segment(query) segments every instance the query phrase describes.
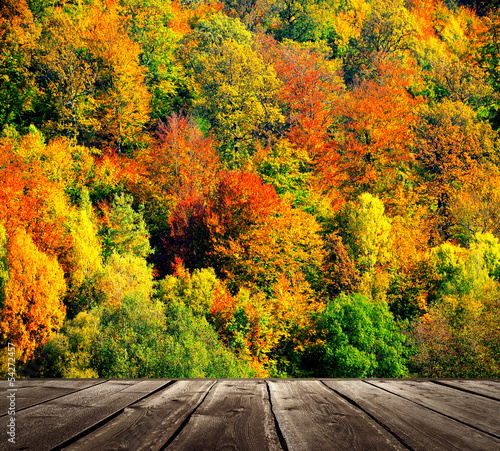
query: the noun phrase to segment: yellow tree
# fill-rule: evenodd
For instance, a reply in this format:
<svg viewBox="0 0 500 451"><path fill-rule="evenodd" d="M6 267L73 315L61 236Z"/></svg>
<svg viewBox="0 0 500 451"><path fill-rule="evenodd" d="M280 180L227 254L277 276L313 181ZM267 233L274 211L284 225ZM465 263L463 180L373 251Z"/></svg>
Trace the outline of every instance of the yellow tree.
<svg viewBox="0 0 500 451"><path fill-rule="evenodd" d="M1 317L0 326L3 342L8 341L16 344L21 351L22 359L26 360L32 356L36 348L45 343L52 334L62 326L65 315L65 308L61 300L66 290L63 271L55 258L49 256L38 250L31 237L24 229L19 228L9 238L7 246L8 278L5 288L5 300Z"/></svg>
<svg viewBox="0 0 500 451"><path fill-rule="evenodd" d="M352 236L352 247L355 252L357 262L363 274L363 281L366 283L365 288L371 296L375 296L380 280L375 280L375 276L378 272L378 279L381 279L381 267L388 261L391 226L390 221L385 215L385 209L382 201L368 193L364 193L358 197L359 207L352 210L349 217L348 229Z"/></svg>
<svg viewBox="0 0 500 451"><path fill-rule="evenodd" d="M89 308L98 301L99 297L96 281L103 267L101 242L98 236L98 223L93 210L89 197L88 191L84 188L81 198L81 205L73 221L71 231L72 244L70 252L70 259L71 267L69 276L69 292L66 298L68 305L68 316L72 316L81 310Z"/></svg>
<svg viewBox="0 0 500 451"><path fill-rule="evenodd" d="M276 127L284 121L277 103L277 96L280 83L273 69L267 65L252 47L253 40L251 35L239 20L232 20L220 14L201 22L199 27L192 37L193 42L187 41L185 49L193 48L188 57L188 62L193 69L193 79L200 96L194 104L210 122L217 137L230 155L228 159L231 164L240 164L240 154L254 144L256 139L269 139Z"/></svg>
<svg viewBox="0 0 500 451"><path fill-rule="evenodd" d="M95 98L97 74L97 62L91 56L86 48L84 11L79 11L76 15L71 15L61 9L57 8L46 23L43 36L40 42L40 48L38 62L43 75L39 84L39 88L43 93L43 103L51 105L53 118L42 125L49 133L62 134L79 141L88 139L98 127L98 123L95 117Z"/></svg>
<svg viewBox="0 0 500 451"><path fill-rule="evenodd" d="M147 263L145 259L131 253L119 254L114 251L108 259L99 282L100 289L105 293L107 300L107 305L118 306L122 304L127 297L140 296L144 298L149 298L153 290L153 280L151 267Z"/></svg>

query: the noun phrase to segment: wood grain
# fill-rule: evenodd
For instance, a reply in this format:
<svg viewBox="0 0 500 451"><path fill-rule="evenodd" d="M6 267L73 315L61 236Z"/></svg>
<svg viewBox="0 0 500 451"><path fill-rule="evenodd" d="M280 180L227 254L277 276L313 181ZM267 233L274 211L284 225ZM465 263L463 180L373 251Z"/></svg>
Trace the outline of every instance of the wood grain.
<svg viewBox="0 0 500 451"><path fill-rule="evenodd" d="M425 451L442 450L467 450L498 451L500 447L500 440L490 436L401 397L364 382L356 380L344 381L338 380L324 381L330 387L352 401L380 422L412 449Z"/></svg>
<svg viewBox="0 0 500 451"><path fill-rule="evenodd" d="M178 381L153 395L129 406L119 415L104 425L64 449L73 451L104 450L108 451L129 449L138 451L143 450L160 450L181 426L187 417L192 413L216 381L210 380L195 380L193 381Z"/></svg>
<svg viewBox="0 0 500 451"><path fill-rule="evenodd" d="M391 450L406 449L390 434L365 414L334 393L317 380L305 381L282 380L284 381L268 381L273 409L288 447L289 451L338 450Z"/></svg>
<svg viewBox="0 0 500 451"><path fill-rule="evenodd" d="M20 412L16 416L16 444L10 449L32 449L38 451L49 450L63 443L82 432L104 420L129 405L166 384L168 381L163 380L141 381L123 381L117 380L103 383L29 408Z"/></svg>
<svg viewBox="0 0 500 451"><path fill-rule="evenodd" d="M494 435L500 438L500 402L492 401L488 400L483 397L459 391L453 388L435 384L428 381L413 381L409 380L403 381L394 380L376 381L369 380L369 383L424 406L456 419L476 428Z"/></svg>
<svg viewBox="0 0 500 451"><path fill-rule="evenodd" d="M255 451L278 451L282 450L275 427L268 396L266 383L261 380L241 380L237 381L225 380L216 383L204 401L195 411L181 432L165 450L170 451L178 450L187 451L211 451L224 450Z"/></svg>
<svg viewBox="0 0 500 451"><path fill-rule="evenodd" d="M442 385L446 385L454 388L458 388L464 390L472 392L491 398L495 399L500 400L500 380L473 380L464 379L460 380L441 380L434 382Z"/></svg>
<svg viewBox="0 0 500 451"><path fill-rule="evenodd" d="M44 402L105 382L105 380L93 379L95 380L55 380L32 379L28 380L22 380L16 381L14 386L16 397L16 411ZM0 399L0 417L6 415L8 403L7 397L2 396Z"/></svg>
<svg viewBox="0 0 500 451"><path fill-rule="evenodd" d="M410 449L415 451L450 450L500 450L499 411L500 402L498 398L500 380L340 380L336 379L314 380L176 380L51 380L37 379L16 381L16 407L26 406L16 413L16 444L8 448L39 451L65 449L73 451L128 450L248 450L331 451L335 450ZM9 417L3 415L2 423Z"/></svg>

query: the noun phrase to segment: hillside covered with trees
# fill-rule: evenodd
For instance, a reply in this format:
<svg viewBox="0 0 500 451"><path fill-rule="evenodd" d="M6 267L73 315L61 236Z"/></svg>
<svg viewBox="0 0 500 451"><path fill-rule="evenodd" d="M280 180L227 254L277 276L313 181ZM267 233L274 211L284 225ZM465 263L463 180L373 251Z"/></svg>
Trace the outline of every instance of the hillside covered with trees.
<svg viewBox="0 0 500 451"><path fill-rule="evenodd" d="M158 0L3 0L0 5L0 334L3 366L9 342L16 345L19 375L53 377L500 377L500 16L497 2L442 0Z"/></svg>

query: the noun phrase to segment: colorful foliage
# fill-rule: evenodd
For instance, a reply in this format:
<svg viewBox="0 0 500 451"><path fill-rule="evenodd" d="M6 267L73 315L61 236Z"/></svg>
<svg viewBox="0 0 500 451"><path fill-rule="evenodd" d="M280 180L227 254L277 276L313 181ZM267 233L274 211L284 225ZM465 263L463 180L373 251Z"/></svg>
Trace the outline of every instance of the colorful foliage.
<svg viewBox="0 0 500 451"><path fill-rule="evenodd" d="M66 377L308 377L499 376L498 297L500 290L500 137L500 31L497 0L330 0L239 1L88 0L84 1L4 0L0 3L0 324L3 342L14 339L27 375Z"/></svg>
<svg viewBox="0 0 500 451"><path fill-rule="evenodd" d="M15 343L21 350L22 360L25 361L33 355L36 348L44 344L54 332L62 326L65 314L65 308L61 301L66 289L63 272L56 259L48 256L39 250L28 233L23 229L19 228L9 236L7 245L8 278L4 287L5 297L0 325L2 333L2 341Z"/></svg>

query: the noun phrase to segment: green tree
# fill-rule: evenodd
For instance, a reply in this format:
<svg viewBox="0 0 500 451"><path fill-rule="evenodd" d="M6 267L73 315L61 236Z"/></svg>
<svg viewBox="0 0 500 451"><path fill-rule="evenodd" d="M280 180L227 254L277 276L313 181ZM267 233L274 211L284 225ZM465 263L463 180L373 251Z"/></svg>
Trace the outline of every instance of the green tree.
<svg viewBox="0 0 500 451"><path fill-rule="evenodd" d="M123 9L122 13L127 19L125 25L130 37L140 44L141 50L139 57L140 64L148 69L145 79L148 88L152 96L151 101L151 114L153 118L165 119L173 112L183 107L181 93L186 90L184 78L182 74L183 70L176 60L174 53L179 39L168 23L174 18L170 3L159 0L122 0Z"/></svg>
<svg viewBox="0 0 500 451"><path fill-rule="evenodd" d="M31 103L36 91L35 84L30 69L32 61L32 56L40 30L34 23L33 16L25 0L5 0L0 3L0 126L0 131L6 125L19 123L24 113L31 108Z"/></svg>
<svg viewBox="0 0 500 451"><path fill-rule="evenodd" d="M41 366L40 377L75 378L91 378L98 377L97 371L92 367L93 363L93 357L94 342L97 338L99 333L99 319L94 313L84 312L80 312L75 318L66 322L59 332L50 338L37 357Z"/></svg>
<svg viewBox="0 0 500 451"><path fill-rule="evenodd" d="M386 303L374 302L365 296L359 294L347 295L342 294L334 300L329 301L325 309L316 319L316 328L319 332L319 342L309 350L309 354L305 357L304 364L311 369L316 377L403 377L407 376L405 349L405 337L397 326L392 315L389 311Z"/></svg>
<svg viewBox="0 0 500 451"><path fill-rule="evenodd" d="M110 208L105 209L104 246L103 254L106 258L110 256L113 251L121 255L128 253L142 257L146 257L152 252L149 241L149 234L143 216L143 205L139 206L137 213L132 207L133 197L122 193L119 195L115 194L114 200Z"/></svg>

